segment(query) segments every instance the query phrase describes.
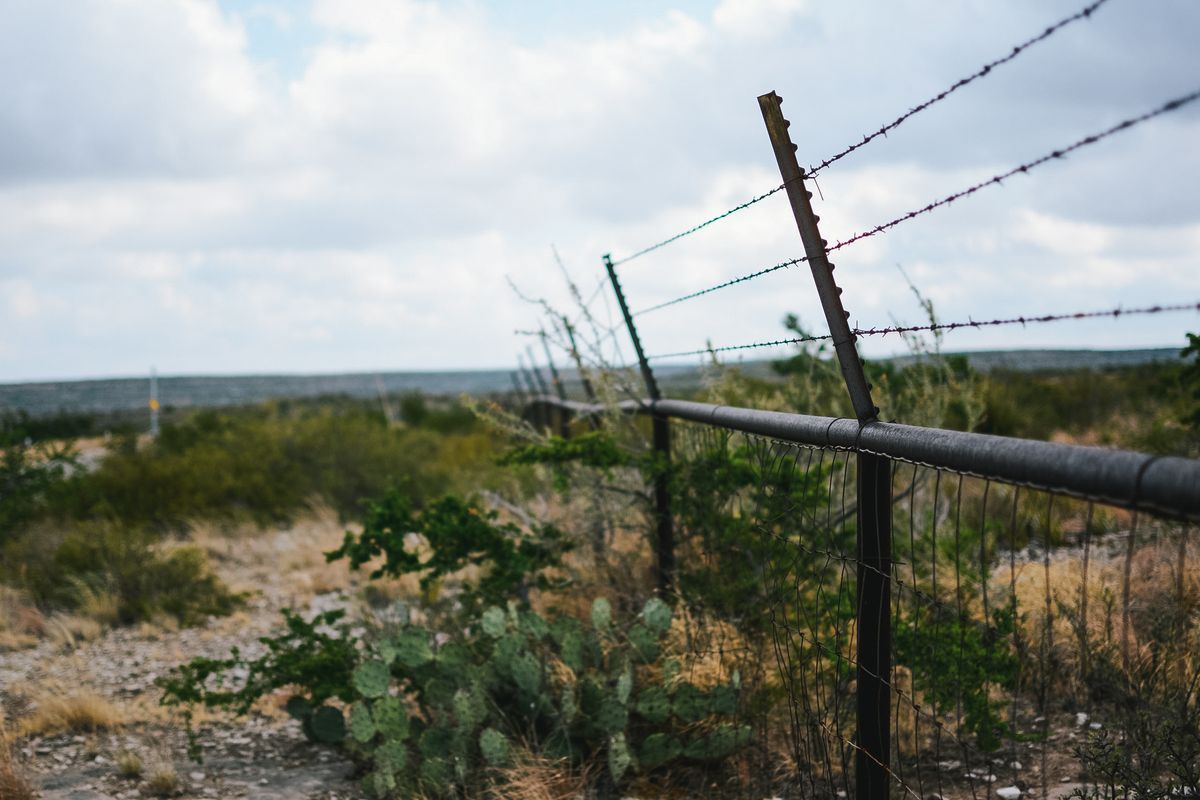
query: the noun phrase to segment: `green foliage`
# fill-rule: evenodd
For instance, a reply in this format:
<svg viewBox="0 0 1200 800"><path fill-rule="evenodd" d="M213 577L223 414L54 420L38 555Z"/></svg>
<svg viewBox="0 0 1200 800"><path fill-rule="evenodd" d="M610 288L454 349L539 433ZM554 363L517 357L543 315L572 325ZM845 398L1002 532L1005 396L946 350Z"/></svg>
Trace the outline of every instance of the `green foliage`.
<svg viewBox="0 0 1200 800"><path fill-rule="evenodd" d="M257 698L286 685L301 691L287 706L313 740L343 747L367 766L366 788L378 797L420 793L450 797L487 779L489 768L509 764L513 741L536 742L547 755L586 764L602 758L613 784L665 767L719 761L749 743L749 729L732 723L741 691L733 684L704 688L676 679L656 664L641 668L625 634L635 624L661 638L670 627L671 609L656 599L644 605L638 621L619 626L606 600L593 603L594 623L586 626L567 616L548 620L516 605L489 608L471 621L466 631L433 648L433 631L410 623L359 653L336 612L308 622L288 613L288 634L264 641L269 654L252 662L236 654L226 660L196 659L161 681L165 703L228 708L244 714ZM432 657L403 659L398 653L422 650L410 644L420 638ZM239 688L222 687L234 671L245 676ZM327 704L334 697L349 705L346 712ZM391 657L382 656L382 641L390 641Z"/></svg>
<svg viewBox="0 0 1200 800"><path fill-rule="evenodd" d="M564 493L568 490L573 474L569 467L580 466L598 469L608 474L615 468L633 465L636 460L632 453L622 448L612 434L604 430L595 430L582 433L569 439L551 435L543 442L528 443L515 448L504 455L498 462L502 465L519 465L541 464L551 467L555 488Z"/></svg>
<svg viewBox="0 0 1200 800"><path fill-rule="evenodd" d="M1018 631L1018 615L1015 597L1006 606L992 610L990 624L957 615L953 610L936 607L913 610L896 618L893 631L896 662L912 669L914 687L928 694L940 715L961 708L965 730L973 734L981 751L992 751L1000 746L1001 738L1012 733L1002 718L1004 701L993 698L989 690L996 688L1016 689L1019 672L1018 651L1014 641Z"/></svg>
<svg viewBox="0 0 1200 800"><path fill-rule="evenodd" d="M46 512L54 493L62 485L68 470L77 467L74 454L69 447L27 444L22 430L0 431L0 545L15 538L20 529Z"/></svg>
<svg viewBox="0 0 1200 800"><path fill-rule="evenodd" d="M1180 381L1184 394L1184 405L1182 420L1193 432L1200 433L1200 335L1192 333L1187 333L1188 345L1180 352L1180 356L1185 362L1180 372Z"/></svg>
<svg viewBox="0 0 1200 800"><path fill-rule="evenodd" d="M0 578L24 589L39 603L53 607L75 607L89 593L106 592L116 597L118 622L128 623L165 614L191 625L210 616L227 614L241 601L211 572L205 553L196 547L162 548L156 535L138 527L128 528L109 521L75 523L65 527L36 527L4 547L0 567Z"/></svg>
<svg viewBox="0 0 1200 800"><path fill-rule="evenodd" d="M326 554L328 560L349 559L351 567L356 569L381 555L385 562L370 574L374 578L420 572L422 589L429 591L444 577L471 565L485 568L480 580L460 597L464 604L473 605L501 602L515 593L525 593L532 583L543 589L551 585L542 571L560 563L561 555L572 546L562 532L551 525L540 526L528 534L512 523L497 523L498 512L481 509L476 502L448 495L417 511L404 491L392 490L381 499L368 505L361 535L347 532L341 547ZM408 534L421 534L429 545L429 553L423 558L405 543Z"/></svg>

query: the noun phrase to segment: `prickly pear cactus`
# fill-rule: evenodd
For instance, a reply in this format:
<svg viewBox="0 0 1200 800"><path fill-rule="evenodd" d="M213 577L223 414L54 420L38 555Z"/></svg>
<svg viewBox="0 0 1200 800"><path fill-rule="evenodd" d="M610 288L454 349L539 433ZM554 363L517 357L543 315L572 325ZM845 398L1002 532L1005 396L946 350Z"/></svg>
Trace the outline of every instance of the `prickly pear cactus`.
<svg viewBox="0 0 1200 800"><path fill-rule="evenodd" d="M308 722L313 737L316 741L326 744L339 744L345 739L346 731L345 723L341 710L328 706L320 706L313 713Z"/></svg>
<svg viewBox="0 0 1200 800"><path fill-rule="evenodd" d="M644 606L639 616L642 622L651 632L660 637L666 634L670 627L672 616L672 611L669 605L657 598L651 598Z"/></svg>
<svg viewBox="0 0 1200 800"><path fill-rule="evenodd" d="M362 663L353 671L352 678L355 689L363 696L369 698L378 698L387 694L391 678L388 666L383 661L371 660Z"/></svg>
<svg viewBox="0 0 1200 800"><path fill-rule="evenodd" d="M498 638L504 635L507 629L507 619L503 610L497 607L491 607L483 612L480 621L481 628L486 635L493 638Z"/></svg>
<svg viewBox="0 0 1200 800"><path fill-rule="evenodd" d="M479 738L480 751L486 763L491 766L496 767L505 765L508 761L510 749L508 739L501 733L495 729L490 727L483 730Z"/></svg>
<svg viewBox="0 0 1200 800"><path fill-rule="evenodd" d="M610 775L614 783L618 783L633 764L633 759L627 744L624 732L613 735L609 740L608 751L608 764Z"/></svg>
<svg viewBox="0 0 1200 800"><path fill-rule="evenodd" d="M639 750L639 756L640 766L645 770L652 770L679 757L683 751L683 746L677 737L662 733L653 733L643 741Z"/></svg>
<svg viewBox="0 0 1200 800"><path fill-rule="evenodd" d="M660 725L668 721L671 713L671 702L666 690L660 686L650 686L640 691L634 706L636 713L651 724Z"/></svg>
<svg viewBox="0 0 1200 800"><path fill-rule="evenodd" d="M298 695L290 698L285 707L288 714L295 719L299 721L304 722L312 716L314 709L313 705L307 698Z"/></svg>
<svg viewBox="0 0 1200 800"><path fill-rule="evenodd" d="M375 728L385 739L401 741L407 739L410 733L410 722L408 712L402 700L396 697L384 697L372 704L371 713Z"/></svg>
<svg viewBox="0 0 1200 800"><path fill-rule="evenodd" d="M429 643L429 633L423 629L416 627L408 627L383 641L387 644L380 646L381 653L389 663L394 663L410 670L419 668L432 660L434 655Z"/></svg>
<svg viewBox="0 0 1200 800"><path fill-rule="evenodd" d="M349 726L352 737L357 741L364 744L372 740L377 732L376 727L371 715L370 709L363 701L359 701L350 706Z"/></svg>
<svg viewBox="0 0 1200 800"><path fill-rule="evenodd" d="M612 623L612 610L611 605L607 599L603 598L597 598L593 603L591 611L591 618L593 626L597 632L603 633L607 633L611 627Z"/></svg>

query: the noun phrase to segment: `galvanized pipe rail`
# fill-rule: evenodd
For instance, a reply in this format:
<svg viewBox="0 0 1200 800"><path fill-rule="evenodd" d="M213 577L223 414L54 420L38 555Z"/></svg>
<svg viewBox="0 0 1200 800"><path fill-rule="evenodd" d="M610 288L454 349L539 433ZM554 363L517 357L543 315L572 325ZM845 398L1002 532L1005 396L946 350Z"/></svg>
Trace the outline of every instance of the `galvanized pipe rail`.
<svg viewBox="0 0 1200 800"><path fill-rule="evenodd" d="M875 421L860 426L857 420L758 410L679 400L626 401L618 406L627 413L656 414L799 444L881 455L899 460L1018 485L1025 485L1134 510L1143 510L1178 519L1200 521L1200 460L931 428ZM581 419L603 415L605 406L568 401L545 395L532 400L531 405L548 404Z"/></svg>

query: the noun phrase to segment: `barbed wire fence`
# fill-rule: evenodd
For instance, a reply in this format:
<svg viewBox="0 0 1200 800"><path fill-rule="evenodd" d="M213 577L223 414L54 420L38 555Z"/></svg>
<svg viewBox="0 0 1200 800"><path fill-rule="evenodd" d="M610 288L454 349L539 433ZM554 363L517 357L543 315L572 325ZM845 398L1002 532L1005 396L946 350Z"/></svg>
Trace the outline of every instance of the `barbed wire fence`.
<svg viewBox="0 0 1200 800"><path fill-rule="evenodd" d="M721 500L687 496L705 481L681 479L676 498L656 492L661 589L674 589L675 553L664 563L662 518L669 517L694 569L722 569L722 547L696 509L722 509L736 520L743 556L757 565L753 601L725 613L733 632L719 650L774 660L776 685L787 695L782 724L759 737L768 749L786 756L785 776L768 769L770 787L812 798L1122 797L1136 780L1165 787L1163 797L1200 793L1200 553L1189 532L1200 519L1200 461L1085 448L882 423L855 344L862 338L1200 311L1200 299L1082 311L1055 311L914 325L850 325L828 255L1200 101L1200 88L829 245L820 233L807 181L1074 23L1091 18L1109 0L1096 0L812 166L800 168L777 94L758 98L780 170L780 185L619 259L604 256L607 273L586 296L571 284L580 313L549 332L531 332L569 352L580 370L602 367L622 328L632 337L647 396L625 383L626 410L654 417L653 448L664 463L735 471L745 482ZM856 418L834 419L662 399L650 361L817 343L832 345ZM642 316L804 264L811 270L829 333L645 354L634 323ZM787 195L805 253L631 312L616 269L709 228L781 192ZM601 408L542 396L529 405L592 419ZM607 284L625 320L599 324L590 309ZM573 326L587 323L591 336L581 349ZM1177 749L1152 749L1156 730ZM1175 746L1194 733L1197 747Z"/></svg>

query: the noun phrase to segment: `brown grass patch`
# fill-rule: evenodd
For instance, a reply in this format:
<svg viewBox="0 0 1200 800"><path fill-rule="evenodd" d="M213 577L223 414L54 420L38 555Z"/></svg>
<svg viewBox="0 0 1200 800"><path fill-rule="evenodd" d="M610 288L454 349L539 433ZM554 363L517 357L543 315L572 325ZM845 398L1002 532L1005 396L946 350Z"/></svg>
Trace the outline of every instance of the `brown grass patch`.
<svg viewBox="0 0 1200 800"><path fill-rule="evenodd" d="M0 652L30 647L37 642L45 627L45 618L24 592L8 586L0 585Z"/></svg>
<svg viewBox="0 0 1200 800"><path fill-rule="evenodd" d="M101 731L116 728L125 723L125 716L120 709L94 691L85 691L64 695L44 695L38 699L31 714L16 725L19 735L50 735L66 732L76 733Z"/></svg>
<svg viewBox="0 0 1200 800"><path fill-rule="evenodd" d="M496 800L572 800L587 796L587 777L586 772L572 768L567 760L557 760L535 754L524 748L514 748L512 765L496 770L497 785L490 789L487 796Z"/></svg>
<svg viewBox="0 0 1200 800"><path fill-rule="evenodd" d="M7 747L0 746L0 800L33 800L37 796L32 784L21 764Z"/></svg>

